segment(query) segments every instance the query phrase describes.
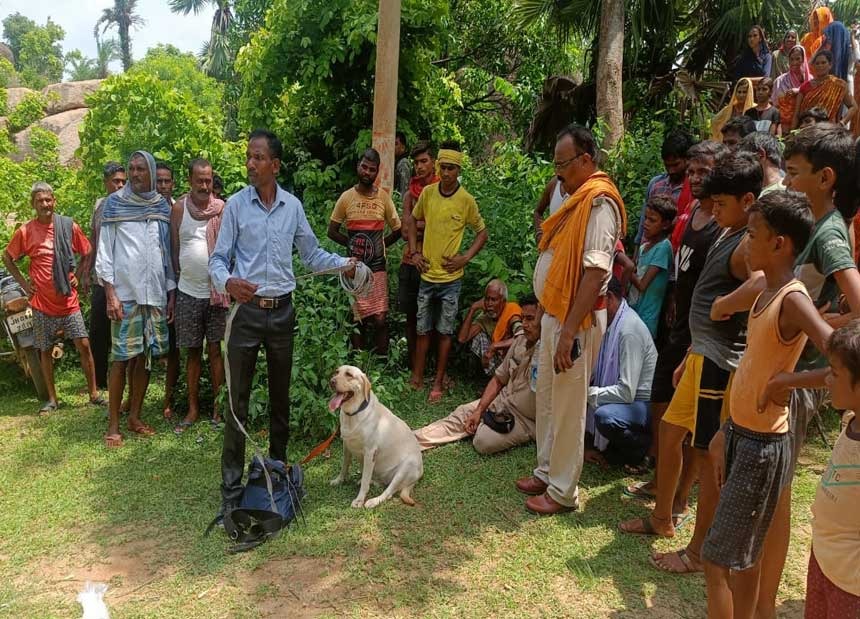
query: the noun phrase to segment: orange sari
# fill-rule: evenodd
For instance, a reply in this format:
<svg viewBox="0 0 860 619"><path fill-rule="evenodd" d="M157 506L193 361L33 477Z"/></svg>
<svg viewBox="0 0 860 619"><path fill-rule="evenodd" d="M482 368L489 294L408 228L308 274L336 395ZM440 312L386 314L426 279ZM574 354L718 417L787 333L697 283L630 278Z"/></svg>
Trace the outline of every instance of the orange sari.
<svg viewBox="0 0 860 619"><path fill-rule="evenodd" d="M829 75L818 81L817 85L813 80L806 83L800 89L800 98L798 114L814 107L820 107L828 113L828 119L832 122L836 122L838 114L844 100L847 89L847 83L833 75Z"/></svg>
<svg viewBox="0 0 860 619"><path fill-rule="evenodd" d="M819 49L823 42L823 31L834 19L831 10L826 7L818 7L814 12L818 19L818 28L814 29L813 18L811 14L809 19L810 31L802 37L800 43L805 49L807 53L807 58L811 61L815 53Z"/></svg>

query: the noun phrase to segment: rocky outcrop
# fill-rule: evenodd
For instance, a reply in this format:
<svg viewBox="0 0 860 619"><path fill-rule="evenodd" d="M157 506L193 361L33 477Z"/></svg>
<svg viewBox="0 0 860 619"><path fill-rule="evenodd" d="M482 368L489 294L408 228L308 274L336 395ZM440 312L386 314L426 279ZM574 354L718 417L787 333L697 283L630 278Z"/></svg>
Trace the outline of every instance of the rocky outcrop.
<svg viewBox="0 0 860 619"><path fill-rule="evenodd" d="M103 80L87 80L76 82L66 82L49 85L41 91L48 98L48 106L46 112L49 116L70 110L86 108L85 97L96 90Z"/></svg>
<svg viewBox="0 0 860 619"><path fill-rule="evenodd" d="M46 117L14 135L13 139L17 149L10 157L15 161L21 161L27 157L33 155L33 150L30 141L33 126L37 126L50 131L58 136L59 146L59 159L61 164L66 165L74 161L74 153L80 145L79 130L84 118L89 111L85 108L66 111Z"/></svg>
<svg viewBox="0 0 860 619"><path fill-rule="evenodd" d="M0 42L0 57L4 58L14 65L14 54L11 48L7 44Z"/></svg>
<svg viewBox="0 0 860 619"><path fill-rule="evenodd" d="M36 91L22 87L7 88L7 114L11 113L11 112L25 96Z"/></svg>
<svg viewBox="0 0 860 619"><path fill-rule="evenodd" d="M62 165L74 164L75 159L74 154L80 145L79 130L88 111L85 100L88 95L98 89L103 80L89 80L77 82L68 82L49 85L41 91L47 101L46 116L12 136L16 149L8 157L19 162L34 154L30 140L33 127L37 126L57 135L59 143L59 160ZM7 88L7 113L14 109L27 94L35 92L26 88ZM0 117L0 130L8 130L8 120Z"/></svg>

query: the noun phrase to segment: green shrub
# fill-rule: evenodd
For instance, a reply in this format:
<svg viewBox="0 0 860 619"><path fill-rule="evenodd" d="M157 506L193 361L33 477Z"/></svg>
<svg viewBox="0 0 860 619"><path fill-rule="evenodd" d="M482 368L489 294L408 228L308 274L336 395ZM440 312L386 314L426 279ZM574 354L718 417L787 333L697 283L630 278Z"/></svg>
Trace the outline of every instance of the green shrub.
<svg viewBox="0 0 860 619"><path fill-rule="evenodd" d="M5 57L0 57L0 88L4 88L17 86L19 82L19 77L13 65Z"/></svg>
<svg viewBox="0 0 860 619"><path fill-rule="evenodd" d="M0 84L0 116L5 116L7 109L7 101L8 93L5 87ZM1 61L5 59L0 58Z"/></svg>
<svg viewBox="0 0 860 619"><path fill-rule="evenodd" d="M47 98L39 92L32 92L25 95L15 108L11 112L8 117L11 132L15 133L29 126L44 117L47 106Z"/></svg>
<svg viewBox="0 0 860 619"><path fill-rule="evenodd" d="M170 164L176 172L177 192L185 190L186 176L182 171L190 160L197 157L205 157L211 161L216 172L222 176L227 192L238 190L245 178L244 161L244 144L234 144L224 140L222 132L223 116L218 109L202 109L188 96L182 95L174 83L161 80L151 74L128 73L110 77L102 83L99 89L86 98L90 110L80 131L81 147L78 152L83 164L83 174L92 200L102 193L101 169L105 162L111 160L126 161L134 150L143 149L152 152L156 159Z"/></svg>

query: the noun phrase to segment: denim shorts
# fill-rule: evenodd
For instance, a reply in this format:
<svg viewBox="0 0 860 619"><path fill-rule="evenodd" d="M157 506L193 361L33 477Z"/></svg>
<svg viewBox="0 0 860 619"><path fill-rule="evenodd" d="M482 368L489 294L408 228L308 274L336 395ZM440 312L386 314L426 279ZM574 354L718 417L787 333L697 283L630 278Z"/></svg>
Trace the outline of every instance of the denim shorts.
<svg viewBox="0 0 860 619"><path fill-rule="evenodd" d="M424 335L434 330L440 334L449 336L454 334L459 303L459 296L462 283L461 279L446 283L431 283L422 279L419 287L417 301L417 331L419 335Z"/></svg>

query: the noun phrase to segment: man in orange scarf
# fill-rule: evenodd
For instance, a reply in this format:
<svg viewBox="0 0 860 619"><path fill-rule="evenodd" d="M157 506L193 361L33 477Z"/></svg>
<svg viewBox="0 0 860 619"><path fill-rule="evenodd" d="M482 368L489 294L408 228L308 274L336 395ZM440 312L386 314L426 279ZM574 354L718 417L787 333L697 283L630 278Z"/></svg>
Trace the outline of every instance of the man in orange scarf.
<svg viewBox="0 0 860 619"><path fill-rule="evenodd" d="M458 333L458 340L461 345L470 342L472 352L478 356L487 375L492 375L511 345L515 336L521 334L522 324L522 309L517 303L508 301L508 293L506 284L501 279L493 279L486 286L484 296L472 304Z"/></svg>
<svg viewBox="0 0 860 619"><path fill-rule="evenodd" d="M588 388L602 338L607 326L606 295L616 241L626 232L626 215L620 194L608 176L597 169L595 140L590 130L572 124L559 133L554 154L554 168L568 196L561 208L543 223L538 259L533 276L534 289L544 310L541 326L543 343L538 366L536 432L538 463L532 476L516 481L517 490L532 496L526 502L527 509L538 514L553 514L576 510L578 506L578 483L584 460L584 442Z"/></svg>

